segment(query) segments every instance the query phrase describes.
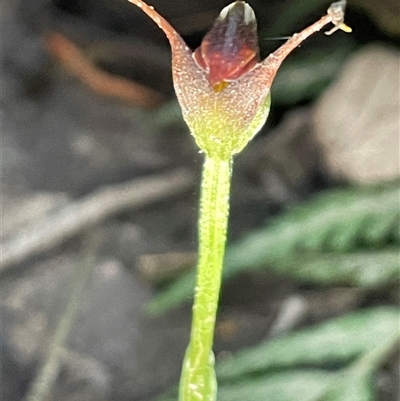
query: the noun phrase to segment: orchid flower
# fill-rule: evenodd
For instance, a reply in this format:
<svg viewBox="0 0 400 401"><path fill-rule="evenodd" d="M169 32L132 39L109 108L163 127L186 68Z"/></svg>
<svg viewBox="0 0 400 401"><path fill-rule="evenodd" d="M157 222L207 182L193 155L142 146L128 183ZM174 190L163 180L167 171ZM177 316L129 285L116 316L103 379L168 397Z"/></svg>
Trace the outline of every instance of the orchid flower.
<svg viewBox="0 0 400 401"><path fill-rule="evenodd" d="M229 5L222 10L213 27L204 38L200 47L193 52L170 24L150 6L140 0L128 0L143 10L165 33L170 43L172 51L172 64L174 88L185 120L200 149L210 156L226 157L238 153L258 131L266 120L269 109L269 93L274 78L279 67L288 54L309 36L329 23L333 23L336 29L349 30L343 22L343 14L344 0L333 4L329 9L327 14L315 23L290 39L276 51L260 62L259 55L256 18L251 7L243 1L237 1Z"/></svg>
<svg viewBox="0 0 400 401"><path fill-rule="evenodd" d="M236 1L223 9L198 49L193 52L170 24L150 6L140 0L128 0L143 10L166 34L172 48L172 68L174 87L185 120L196 142L205 155L202 178L199 226L199 254L191 336L184 361L179 393L179 401L216 401L216 383L212 348L216 315L220 288L229 210L229 199L232 157L243 149L264 124L269 113L271 85L279 67L288 54L308 37L330 23L334 25L328 35L339 29L350 32L350 28L343 24L345 1L333 3L325 16L301 32L294 35L277 50L261 62L259 55L256 18L253 9L243 1Z"/></svg>

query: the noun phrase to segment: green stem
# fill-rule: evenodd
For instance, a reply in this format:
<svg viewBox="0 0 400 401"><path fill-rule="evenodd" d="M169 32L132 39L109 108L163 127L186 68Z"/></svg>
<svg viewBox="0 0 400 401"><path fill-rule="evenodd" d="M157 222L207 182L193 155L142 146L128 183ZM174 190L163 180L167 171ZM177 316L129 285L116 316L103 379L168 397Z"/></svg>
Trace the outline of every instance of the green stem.
<svg viewBox="0 0 400 401"><path fill-rule="evenodd" d="M199 234L199 260L197 270L197 279L193 310L192 328L190 342L186 352L180 386L180 401L214 401L216 397L216 383L214 367L214 357L212 349L215 322L219 296L226 239L229 208L229 197L232 161L231 159L223 160L206 156L203 168L200 207Z"/></svg>

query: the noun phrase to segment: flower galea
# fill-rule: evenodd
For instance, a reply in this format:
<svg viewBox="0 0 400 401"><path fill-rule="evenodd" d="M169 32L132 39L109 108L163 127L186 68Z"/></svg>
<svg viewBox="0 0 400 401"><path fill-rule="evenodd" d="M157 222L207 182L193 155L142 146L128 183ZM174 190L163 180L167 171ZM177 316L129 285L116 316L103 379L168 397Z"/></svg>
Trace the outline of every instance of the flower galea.
<svg viewBox="0 0 400 401"><path fill-rule="evenodd" d="M324 17L298 34L294 35L276 51L260 62L259 55L256 18L253 9L244 1L233 2L222 10L212 28L204 38L199 48L193 52L170 24L150 6L140 0L128 0L143 10L165 33L170 43L172 51L172 64L174 88L185 120L200 149L209 156L225 158L240 152L266 121L269 110L271 85L278 69L285 57L306 38L330 22L335 26L329 33L339 29L351 31L343 22L345 1L333 3Z"/></svg>

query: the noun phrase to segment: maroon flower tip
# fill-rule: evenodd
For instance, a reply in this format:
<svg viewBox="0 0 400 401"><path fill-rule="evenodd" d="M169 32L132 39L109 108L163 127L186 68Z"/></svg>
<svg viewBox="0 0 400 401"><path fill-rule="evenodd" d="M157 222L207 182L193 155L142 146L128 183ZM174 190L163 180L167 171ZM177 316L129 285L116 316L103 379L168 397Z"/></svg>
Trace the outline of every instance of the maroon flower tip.
<svg viewBox="0 0 400 401"><path fill-rule="evenodd" d="M258 54L259 54L256 17L253 10L248 4L242 1L236 1L223 9L209 32L204 38L199 48L194 52L193 56L198 66L205 70L209 81L217 93L226 87L228 83L241 77L254 68L257 64L259 60Z"/></svg>

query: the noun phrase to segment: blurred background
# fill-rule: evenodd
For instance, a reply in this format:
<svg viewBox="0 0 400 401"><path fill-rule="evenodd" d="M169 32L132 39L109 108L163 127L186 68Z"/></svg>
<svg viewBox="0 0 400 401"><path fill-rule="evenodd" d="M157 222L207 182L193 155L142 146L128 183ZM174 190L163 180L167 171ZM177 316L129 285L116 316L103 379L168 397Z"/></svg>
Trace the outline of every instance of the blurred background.
<svg viewBox="0 0 400 401"><path fill-rule="evenodd" d="M172 305L164 314L150 313L145 305L196 263L196 225L202 157L182 120L172 89L169 45L163 33L138 8L123 0L6 0L2 2L2 268L2 324L1 329L3 401L24 400L45 361L49 359L49 349L63 349L52 365L53 378L43 400L84 401L151 401L177 382L190 328L190 295L171 287L158 304ZM217 360L229 359L237 350L322 322L374 307L398 308L399 196L399 80L400 8L396 0L349 0L345 22L354 29L351 35L340 31L331 36L316 33L291 54L281 67L272 89L272 110L264 128L235 161L231 203L229 244L239 244L242 263L224 284L215 343ZM262 240L257 251L246 249L253 233L272 236L269 226L287 217L291 225L290 210L304 207L309 209L303 228L294 225L298 238L308 238L307 224L314 209L322 208L318 229L308 243L324 262L317 265L322 274L305 273L300 277L290 248L272 262L264 253L256 262L246 256L269 247ZM262 58L284 43L279 37L291 35L319 19L329 6L330 1L280 0L248 0L257 17ZM193 49L197 47L228 0L154 0L148 2L167 18ZM390 349L375 369L369 400L392 401L399 399L399 353ZM336 272L335 258L361 254L363 258ZM341 364L329 360L323 367L336 371L347 366L348 359ZM313 207L314 198L327 195L325 204ZM64 323L63 334L55 339L60 318ZM293 238L275 229L284 244ZM348 274L350 268L358 274L356 279Z"/></svg>

